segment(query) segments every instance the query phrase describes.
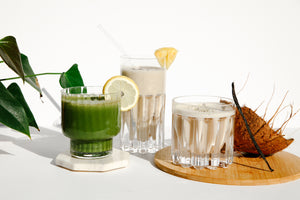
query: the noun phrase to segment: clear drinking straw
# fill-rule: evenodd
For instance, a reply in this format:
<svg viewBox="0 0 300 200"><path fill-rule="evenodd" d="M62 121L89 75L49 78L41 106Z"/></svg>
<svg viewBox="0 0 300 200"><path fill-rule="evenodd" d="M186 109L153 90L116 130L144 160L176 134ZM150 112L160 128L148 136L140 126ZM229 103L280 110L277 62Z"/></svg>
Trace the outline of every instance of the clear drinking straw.
<svg viewBox="0 0 300 200"><path fill-rule="evenodd" d="M114 47L120 51L120 53L121 53L125 56L127 56L128 55L125 50L120 44L120 43L116 41L112 35L108 32L107 33L106 29L100 24L97 26L100 31L105 35L108 40L112 43Z"/></svg>
<svg viewBox="0 0 300 200"><path fill-rule="evenodd" d="M42 88L42 90L47 97L54 106L60 113L61 111L61 109L59 105L50 94L45 88Z"/></svg>

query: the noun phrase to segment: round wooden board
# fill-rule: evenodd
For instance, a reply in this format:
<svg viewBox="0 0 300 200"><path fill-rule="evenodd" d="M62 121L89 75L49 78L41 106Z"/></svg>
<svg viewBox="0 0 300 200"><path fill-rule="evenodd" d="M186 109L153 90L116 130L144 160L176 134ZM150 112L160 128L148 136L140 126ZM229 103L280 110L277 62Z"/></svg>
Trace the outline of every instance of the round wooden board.
<svg viewBox="0 0 300 200"><path fill-rule="evenodd" d="M177 176L192 180L209 183L229 185L263 185L278 184L295 180L300 178L300 158L287 152L282 151L266 158L274 171L270 172L266 164L262 158L258 157L254 158L246 157L234 157L233 164L229 165L228 168L219 168L215 170L205 169L197 170L193 168L185 168L173 164L171 158L171 147L169 146L159 151L155 154L154 161L157 167L166 172Z"/></svg>

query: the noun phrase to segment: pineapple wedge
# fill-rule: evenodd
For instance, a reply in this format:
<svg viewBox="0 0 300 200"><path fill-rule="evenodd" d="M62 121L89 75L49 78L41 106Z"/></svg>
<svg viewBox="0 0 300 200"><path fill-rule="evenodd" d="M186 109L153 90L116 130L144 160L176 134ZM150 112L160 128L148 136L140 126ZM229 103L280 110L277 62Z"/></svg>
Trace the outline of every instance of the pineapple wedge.
<svg viewBox="0 0 300 200"><path fill-rule="evenodd" d="M162 67L168 69L173 62L177 54L177 50L175 48L171 47L165 47L163 48L158 49L155 51L155 55L158 61L161 66Z"/></svg>

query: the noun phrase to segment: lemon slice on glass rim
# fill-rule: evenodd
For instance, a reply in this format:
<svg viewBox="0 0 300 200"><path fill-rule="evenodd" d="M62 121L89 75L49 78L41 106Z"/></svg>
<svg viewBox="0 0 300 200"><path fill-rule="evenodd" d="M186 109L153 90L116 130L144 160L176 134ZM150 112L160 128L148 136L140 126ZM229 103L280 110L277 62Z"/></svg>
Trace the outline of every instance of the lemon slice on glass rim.
<svg viewBox="0 0 300 200"><path fill-rule="evenodd" d="M154 54L156 57L158 61L161 66L162 67L168 69L173 62L176 57L177 53L177 50L175 48L171 47L162 47L164 48L157 49Z"/></svg>
<svg viewBox="0 0 300 200"><path fill-rule="evenodd" d="M139 96L139 91L138 87L134 81L128 77L119 75L120 76L115 76L109 79L105 84L103 88L103 94L106 94L120 92L121 94L121 111L127 111L131 109L137 104Z"/></svg>

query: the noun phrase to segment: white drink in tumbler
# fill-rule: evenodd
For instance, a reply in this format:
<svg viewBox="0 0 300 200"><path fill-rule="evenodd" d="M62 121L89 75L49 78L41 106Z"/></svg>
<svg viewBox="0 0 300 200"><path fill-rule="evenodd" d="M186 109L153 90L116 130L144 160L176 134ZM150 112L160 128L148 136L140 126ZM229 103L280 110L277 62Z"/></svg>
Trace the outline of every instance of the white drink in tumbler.
<svg viewBox="0 0 300 200"><path fill-rule="evenodd" d="M232 163L233 159L234 125L235 113L235 109L230 100L224 101L219 101L223 99L218 97L200 96L188 96L184 97L173 98L172 113L172 141L171 150L173 163L186 167L193 167L197 169L206 168L214 169L218 167L227 167L227 165Z"/></svg>
<svg viewBox="0 0 300 200"><path fill-rule="evenodd" d="M162 148L164 143L164 126L165 104L165 85L166 69L160 67L156 59L154 58L135 58L123 57L122 59L121 74L130 78L133 79L139 88L140 96L137 105L132 109L130 111L122 112L122 127L120 136L121 138L121 146L123 150L132 152L147 153L153 153Z"/></svg>

